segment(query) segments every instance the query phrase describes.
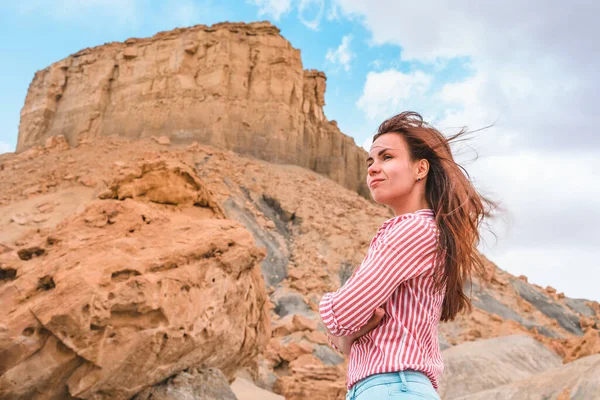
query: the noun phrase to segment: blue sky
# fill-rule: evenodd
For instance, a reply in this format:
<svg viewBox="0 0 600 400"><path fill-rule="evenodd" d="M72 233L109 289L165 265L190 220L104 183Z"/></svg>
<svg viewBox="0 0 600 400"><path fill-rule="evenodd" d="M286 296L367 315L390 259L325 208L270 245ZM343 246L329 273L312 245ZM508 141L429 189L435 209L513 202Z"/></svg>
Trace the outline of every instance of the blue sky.
<svg viewBox="0 0 600 400"><path fill-rule="evenodd" d="M458 127L479 128L494 123L494 127L474 135L469 147L454 148L459 161L464 163L479 190L500 201L507 212L491 225L499 240L486 236L486 243L480 247L491 260L515 275L526 274L533 283L552 286L569 296L600 300L600 252L597 229L600 224L600 136L596 132L600 122L597 94L600 90L600 77L597 72L600 59L593 38L600 37L600 28L594 18L600 13L600 3L580 0L567 3L557 0L508 0L483 2L476 7L469 1L422 0L418 2L378 0L252 0L226 1L188 0L156 1L144 0L25 0L0 3L0 153L15 150L20 113L33 73L81 49L134 37L145 37L177 27L220 22L269 20L279 27L283 36L301 51L304 68L323 70L327 76L325 116L338 122L340 129L364 147L382 119L404 110L415 110L448 134Z"/></svg>

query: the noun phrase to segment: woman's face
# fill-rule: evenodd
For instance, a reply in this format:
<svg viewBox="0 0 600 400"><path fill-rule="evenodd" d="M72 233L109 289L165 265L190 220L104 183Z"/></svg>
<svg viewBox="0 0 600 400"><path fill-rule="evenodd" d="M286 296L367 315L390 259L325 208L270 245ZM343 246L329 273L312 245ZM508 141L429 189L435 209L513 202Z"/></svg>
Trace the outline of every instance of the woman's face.
<svg viewBox="0 0 600 400"><path fill-rule="evenodd" d="M372 197L377 203L386 205L392 207L407 201L414 188L417 177L417 172L411 159L404 139L399 134L393 133L387 133L377 138L371 146L367 160L368 171L367 182Z"/></svg>

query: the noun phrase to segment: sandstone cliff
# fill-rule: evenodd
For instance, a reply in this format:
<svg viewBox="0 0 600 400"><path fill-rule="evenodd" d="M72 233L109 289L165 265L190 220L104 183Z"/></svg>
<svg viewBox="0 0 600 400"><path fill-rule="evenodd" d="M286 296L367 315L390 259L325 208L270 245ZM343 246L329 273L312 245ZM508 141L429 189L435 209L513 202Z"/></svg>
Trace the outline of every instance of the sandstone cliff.
<svg viewBox="0 0 600 400"><path fill-rule="evenodd" d="M80 51L36 73L29 89L21 115L17 152L22 151L54 135L64 135L71 146L83 139L111 135L133 138L168 135L174 143L195 141L276 163L294 164L323 174L345 187L367 197L368 193L364 179L364 161L367 155L351 138L341 133L334 122L327 121L323 113L326 76L321 71L303 70L299 50L293 48L276 27L267 22L247 24L239 23L221 23L209 27L202 25L160 33L147 39L130 39L123 43L112 43Z"/></svg>

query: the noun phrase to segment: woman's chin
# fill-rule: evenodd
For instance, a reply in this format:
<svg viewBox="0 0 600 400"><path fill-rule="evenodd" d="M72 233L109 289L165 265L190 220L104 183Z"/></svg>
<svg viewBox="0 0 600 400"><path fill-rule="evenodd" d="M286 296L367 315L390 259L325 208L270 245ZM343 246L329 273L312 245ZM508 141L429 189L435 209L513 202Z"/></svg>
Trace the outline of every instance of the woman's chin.
<svg viewBox="0 0 600 400"><path fill-rule="evenodd" d="M371 196L374 201L378 204L385 205L387 205L386 202L385 196L383 196L375 190L376 191L371 191Z"/></svg>

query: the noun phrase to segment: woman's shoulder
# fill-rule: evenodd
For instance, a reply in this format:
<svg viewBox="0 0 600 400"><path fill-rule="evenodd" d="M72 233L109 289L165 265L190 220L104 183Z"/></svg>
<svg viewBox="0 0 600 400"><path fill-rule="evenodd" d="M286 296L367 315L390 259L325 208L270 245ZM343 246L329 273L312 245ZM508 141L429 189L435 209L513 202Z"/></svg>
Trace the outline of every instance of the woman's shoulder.
<svg viewBox="0 0 600 400"><path fill-rule="evenodd" d="M382 240L386 242L398 240L403 240L408 237L416 235L429 237L430 239L435 240L437 236L437 228L433 216L425 215L417 212L404 214L392 218L384 229Z"/></svg>

